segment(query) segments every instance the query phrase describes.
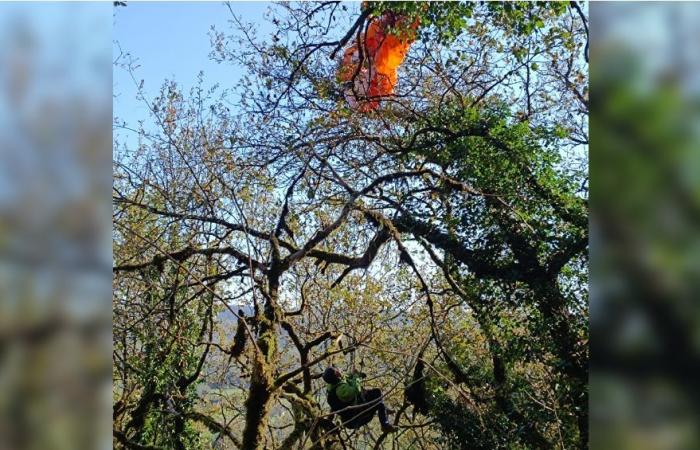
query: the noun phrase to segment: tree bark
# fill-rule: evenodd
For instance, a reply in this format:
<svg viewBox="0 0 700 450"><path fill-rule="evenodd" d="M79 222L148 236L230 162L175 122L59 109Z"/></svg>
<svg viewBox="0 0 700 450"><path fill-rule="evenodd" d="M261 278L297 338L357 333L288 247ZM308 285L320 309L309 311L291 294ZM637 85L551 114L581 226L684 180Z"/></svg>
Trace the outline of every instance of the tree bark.
<svg viewBox="0 0 700 450"><path fill-rule="evenodd" d="M279 330L280 312L278 311L279 279L282 272L279 268L276 257L268 275L268 293L263 312L263 316L259 321L259 335L257 339L257 346L260 351L256 351L254 358L248 397L245 404L246 408L246 418L242 441L242 448L249 450L264 450L264 435L271 406L276 395L274 387L274 377L278 356L277 340Z"/></svg>

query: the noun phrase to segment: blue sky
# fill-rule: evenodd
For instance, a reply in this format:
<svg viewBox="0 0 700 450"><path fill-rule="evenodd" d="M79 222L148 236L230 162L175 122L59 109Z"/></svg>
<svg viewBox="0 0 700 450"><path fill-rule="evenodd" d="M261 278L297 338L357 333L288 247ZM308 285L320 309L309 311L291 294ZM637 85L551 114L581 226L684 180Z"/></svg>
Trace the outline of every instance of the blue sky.
<svg viewBox="0 0 700 450"><path fill-rule="evenodd" d="M166 79L176 80L185 90L193 85L200 71L204 72L205 87L219 82L222 88L232 87L242 74L241 70L227 63L219 64L209 59L210 45L209 32L212 24L220 31L229 32L230 11L222 2L129 2L127 7L116 7L114 17L113 52L116 59L120 49L138 60L139 67L135 75L138 80L143 79L146 92L152 97ZM147 117L145 106L135 99L135 88L129 74L121 68L115 68L113 77L114 101L114 115L131 123ZM232 4L234 12L243 16L246 21L260 24L259 32L262 36L267 26L262 17L271 3L265 2L237 2Z"/></svg>

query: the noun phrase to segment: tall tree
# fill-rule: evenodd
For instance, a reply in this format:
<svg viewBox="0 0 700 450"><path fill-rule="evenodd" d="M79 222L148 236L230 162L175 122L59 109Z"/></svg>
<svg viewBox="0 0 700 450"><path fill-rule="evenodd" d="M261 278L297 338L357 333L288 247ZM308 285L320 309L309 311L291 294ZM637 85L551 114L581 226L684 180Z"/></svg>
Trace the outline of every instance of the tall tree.
<svg viewBox="0 0 700 450"><path fill-rule="evenodd" d="M185 96L174 83L166 84L158 98L147 101L156 128L139 130L142 146L133 150L119 143L115 167L115 271L119 320L138 324L115 329L115 367L121 387L115 409L115 442L126 447L171 445L145 430L149 410L154 425L196 430L185 447L208 441L243 448L378 448L394 439L400 446L484 448L587 447L587 176L585 151L587 119L586 22L579 4L370 3L359 12L339 2L277 4L269 14L276 33L258 39L254 26L233 15L234 35L212 32L213 58L246 67L235 108L198 87ZM336 76L341 51L372 19L388 10L421 20L419 36L401 70L395 95L381 100L381 108L364 114L349 107ZM349 433L334 425L326 410L320 374L327 363L358 365L357 359L385 390L386 401L397 406L394 423L405 426L397 435ZM425 398L412 417L406 412L417 392ZM146 370L162 360L166 374ZM183 401L167 408L174 391ZM183 375L188 382L186 390L176 390Z"/></svg>

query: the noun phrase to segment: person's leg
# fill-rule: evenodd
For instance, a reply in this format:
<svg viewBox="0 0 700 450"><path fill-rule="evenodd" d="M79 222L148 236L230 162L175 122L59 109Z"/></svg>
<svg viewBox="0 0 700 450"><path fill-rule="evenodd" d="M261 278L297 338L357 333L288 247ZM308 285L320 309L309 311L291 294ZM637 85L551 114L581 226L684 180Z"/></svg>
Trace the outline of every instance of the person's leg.
<svg viewBox="0 0 700 450"><path fill-rule="evenodd" d="M363 391L363 398L364 402L368 403L373 405L373 410L376 410L381 424L385 426L389 425L386 406L384 404L382 400L382 393L380 389L376 388Z"/></svg>

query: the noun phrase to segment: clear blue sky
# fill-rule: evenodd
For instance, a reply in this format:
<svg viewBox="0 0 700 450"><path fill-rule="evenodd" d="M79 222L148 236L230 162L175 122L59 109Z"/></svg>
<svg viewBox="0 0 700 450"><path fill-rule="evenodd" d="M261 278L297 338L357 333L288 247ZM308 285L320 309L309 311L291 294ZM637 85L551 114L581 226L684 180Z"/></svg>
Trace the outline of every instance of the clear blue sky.
<svg viewBox="0 0 700 450"><path fill-rule="evenodd" d="M209 31L213 24L218 31L231 32L228 21L232 18L228 9L222 2L128 2L128 6L115 8L114 20L113 51L115 59L119 52L119 48L137 58L140 66L135 78L145 80L145 91L153 97L165 79L173 79L186 90L193 85L200 71L204 72L205 87L219 82L222 88L232 87L242 74L240 69L227 63L219 64L209 59L210 46ZM128 74L120 68L115 68L113 76L114 102L114 115L131 123L147 117L145 107L135 99L135 88ZM237 2L232 4L235 13L243 16L245 21L260 24L258 31L261 38L270 28L262 18L270 3L266 2Z"/></svg>

